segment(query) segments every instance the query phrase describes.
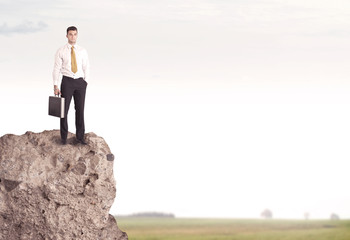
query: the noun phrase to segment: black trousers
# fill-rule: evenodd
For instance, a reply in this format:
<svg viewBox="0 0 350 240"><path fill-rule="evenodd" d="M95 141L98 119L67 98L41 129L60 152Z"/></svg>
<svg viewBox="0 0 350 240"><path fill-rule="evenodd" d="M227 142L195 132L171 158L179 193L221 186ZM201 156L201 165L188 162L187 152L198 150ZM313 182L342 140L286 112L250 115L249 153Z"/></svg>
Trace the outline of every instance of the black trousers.
<svg viewBox="0 0 350 240"><path fill-rule="evenodd" d="M67 139L68 131L68 112L72 97L74 98L75 110L76 139L83 140L85 132L84 113L85 98L86 92L87 82L83 78L75 79L69 77L63 76L61 84L61 96L65 98L65 117L60 119L60 127L61 139Z"/></svg>

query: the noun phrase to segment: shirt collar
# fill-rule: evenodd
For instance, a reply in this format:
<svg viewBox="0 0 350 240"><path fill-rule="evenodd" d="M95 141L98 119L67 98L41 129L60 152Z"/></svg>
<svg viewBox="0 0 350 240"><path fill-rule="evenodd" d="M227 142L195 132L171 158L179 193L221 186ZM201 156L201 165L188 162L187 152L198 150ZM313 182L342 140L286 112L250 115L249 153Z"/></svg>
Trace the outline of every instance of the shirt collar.
<svg viewBox="0 0 350 240"><path fill-rule="evenodd" d="M72 45L71 45L68 43L66 44L67 48L71 49ZM79 47L76 43L74 46L75 49L78 49Z"/></svg>

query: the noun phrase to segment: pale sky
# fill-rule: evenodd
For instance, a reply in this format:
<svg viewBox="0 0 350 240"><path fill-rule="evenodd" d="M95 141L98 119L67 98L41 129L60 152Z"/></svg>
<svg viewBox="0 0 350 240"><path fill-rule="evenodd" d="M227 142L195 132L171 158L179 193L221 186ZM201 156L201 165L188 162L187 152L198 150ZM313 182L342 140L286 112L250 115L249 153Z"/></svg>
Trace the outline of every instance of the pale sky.
<svg viewBox="0 0 350 240"><path fill-rule="evenodd" d="M343 218L350 218L350 194L348 190L350 159L350 94L349 71L350 1L278 0L182 0L118 1L112 0L90 1L43 0L29 1L0 0L0 82L0 136L8 133L23 134L27 131L39 132L59 128L59 120L47 115L47 99L52 93L52 71L54 54L58 48L66 43L65 33L67 26L76 25L79 31L78 44L87 49L91 64L91 78L87 89L86 108L86 130L104 137L116 158L114 167L117 184L117 197L111 210L111 214L128 214L141 211L171 212L180 217L258 217L263 209L270 208L276 218L302 218L305 212L310 212L310 218L328 218L333 211ZM69 130L75 133L73 104L69 116Z"/></svg>

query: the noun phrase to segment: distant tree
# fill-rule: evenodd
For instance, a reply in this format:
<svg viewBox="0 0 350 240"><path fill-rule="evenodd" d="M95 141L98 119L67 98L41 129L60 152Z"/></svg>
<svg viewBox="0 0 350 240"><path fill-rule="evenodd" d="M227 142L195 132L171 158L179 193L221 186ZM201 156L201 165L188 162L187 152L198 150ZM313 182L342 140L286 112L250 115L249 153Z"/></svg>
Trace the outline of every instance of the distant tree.
<svg viewBox="0 0 350 240"><path fill-rule="evenodd" d="M261 217L265 218L266 219L272 219L273 215L271 210L267 209L266 209L261 213Z"/></svg>
<svg viewBox="0 0 350 240"><path fill-rule="evenodd" d="M337 214L333 213L330 215L330 219L333 220L340 220L340 218Z"/></svg>
<svg viewBox="0 0 350 240"><path fill-rule="evenodd" d="M311 215L307 212L305 212L304 215L305 220L308 220L310 216Z"/></svg>
<svg viewBox="0 0 350 240"><path fill-rule="evenodd" d="M135 213L128 216L133 217L149 217L154 218L152 217L161 218L175 218L175 215L171 213L154 212L138 212L140 213Z"/></svg>

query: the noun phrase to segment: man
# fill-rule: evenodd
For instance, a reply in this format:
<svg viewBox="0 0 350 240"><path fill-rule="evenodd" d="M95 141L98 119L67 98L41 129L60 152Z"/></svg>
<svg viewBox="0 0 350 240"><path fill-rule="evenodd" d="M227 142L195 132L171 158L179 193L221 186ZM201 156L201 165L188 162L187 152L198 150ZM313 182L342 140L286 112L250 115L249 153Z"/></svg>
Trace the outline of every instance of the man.
<svg viewBox="0 0 350 240"><path fill-rule="evenodd" d="M67 35L68 43L59 49L58 50L55 56L55 60L53 72L54 94L57 95L61 94L61 96L65 98L65 117L60 119L60 131L62 144L67 144L68 126L68 111L72 97L74 98L75 110L76 140L83 145L87 144L84 139L85 132L84 115L84 109L86 89L89 76L89 63L87 51L76 43L78 32L77 28L73 26L67 28ZM62 73L61 91L58 87L59 80Z"/></svg>

